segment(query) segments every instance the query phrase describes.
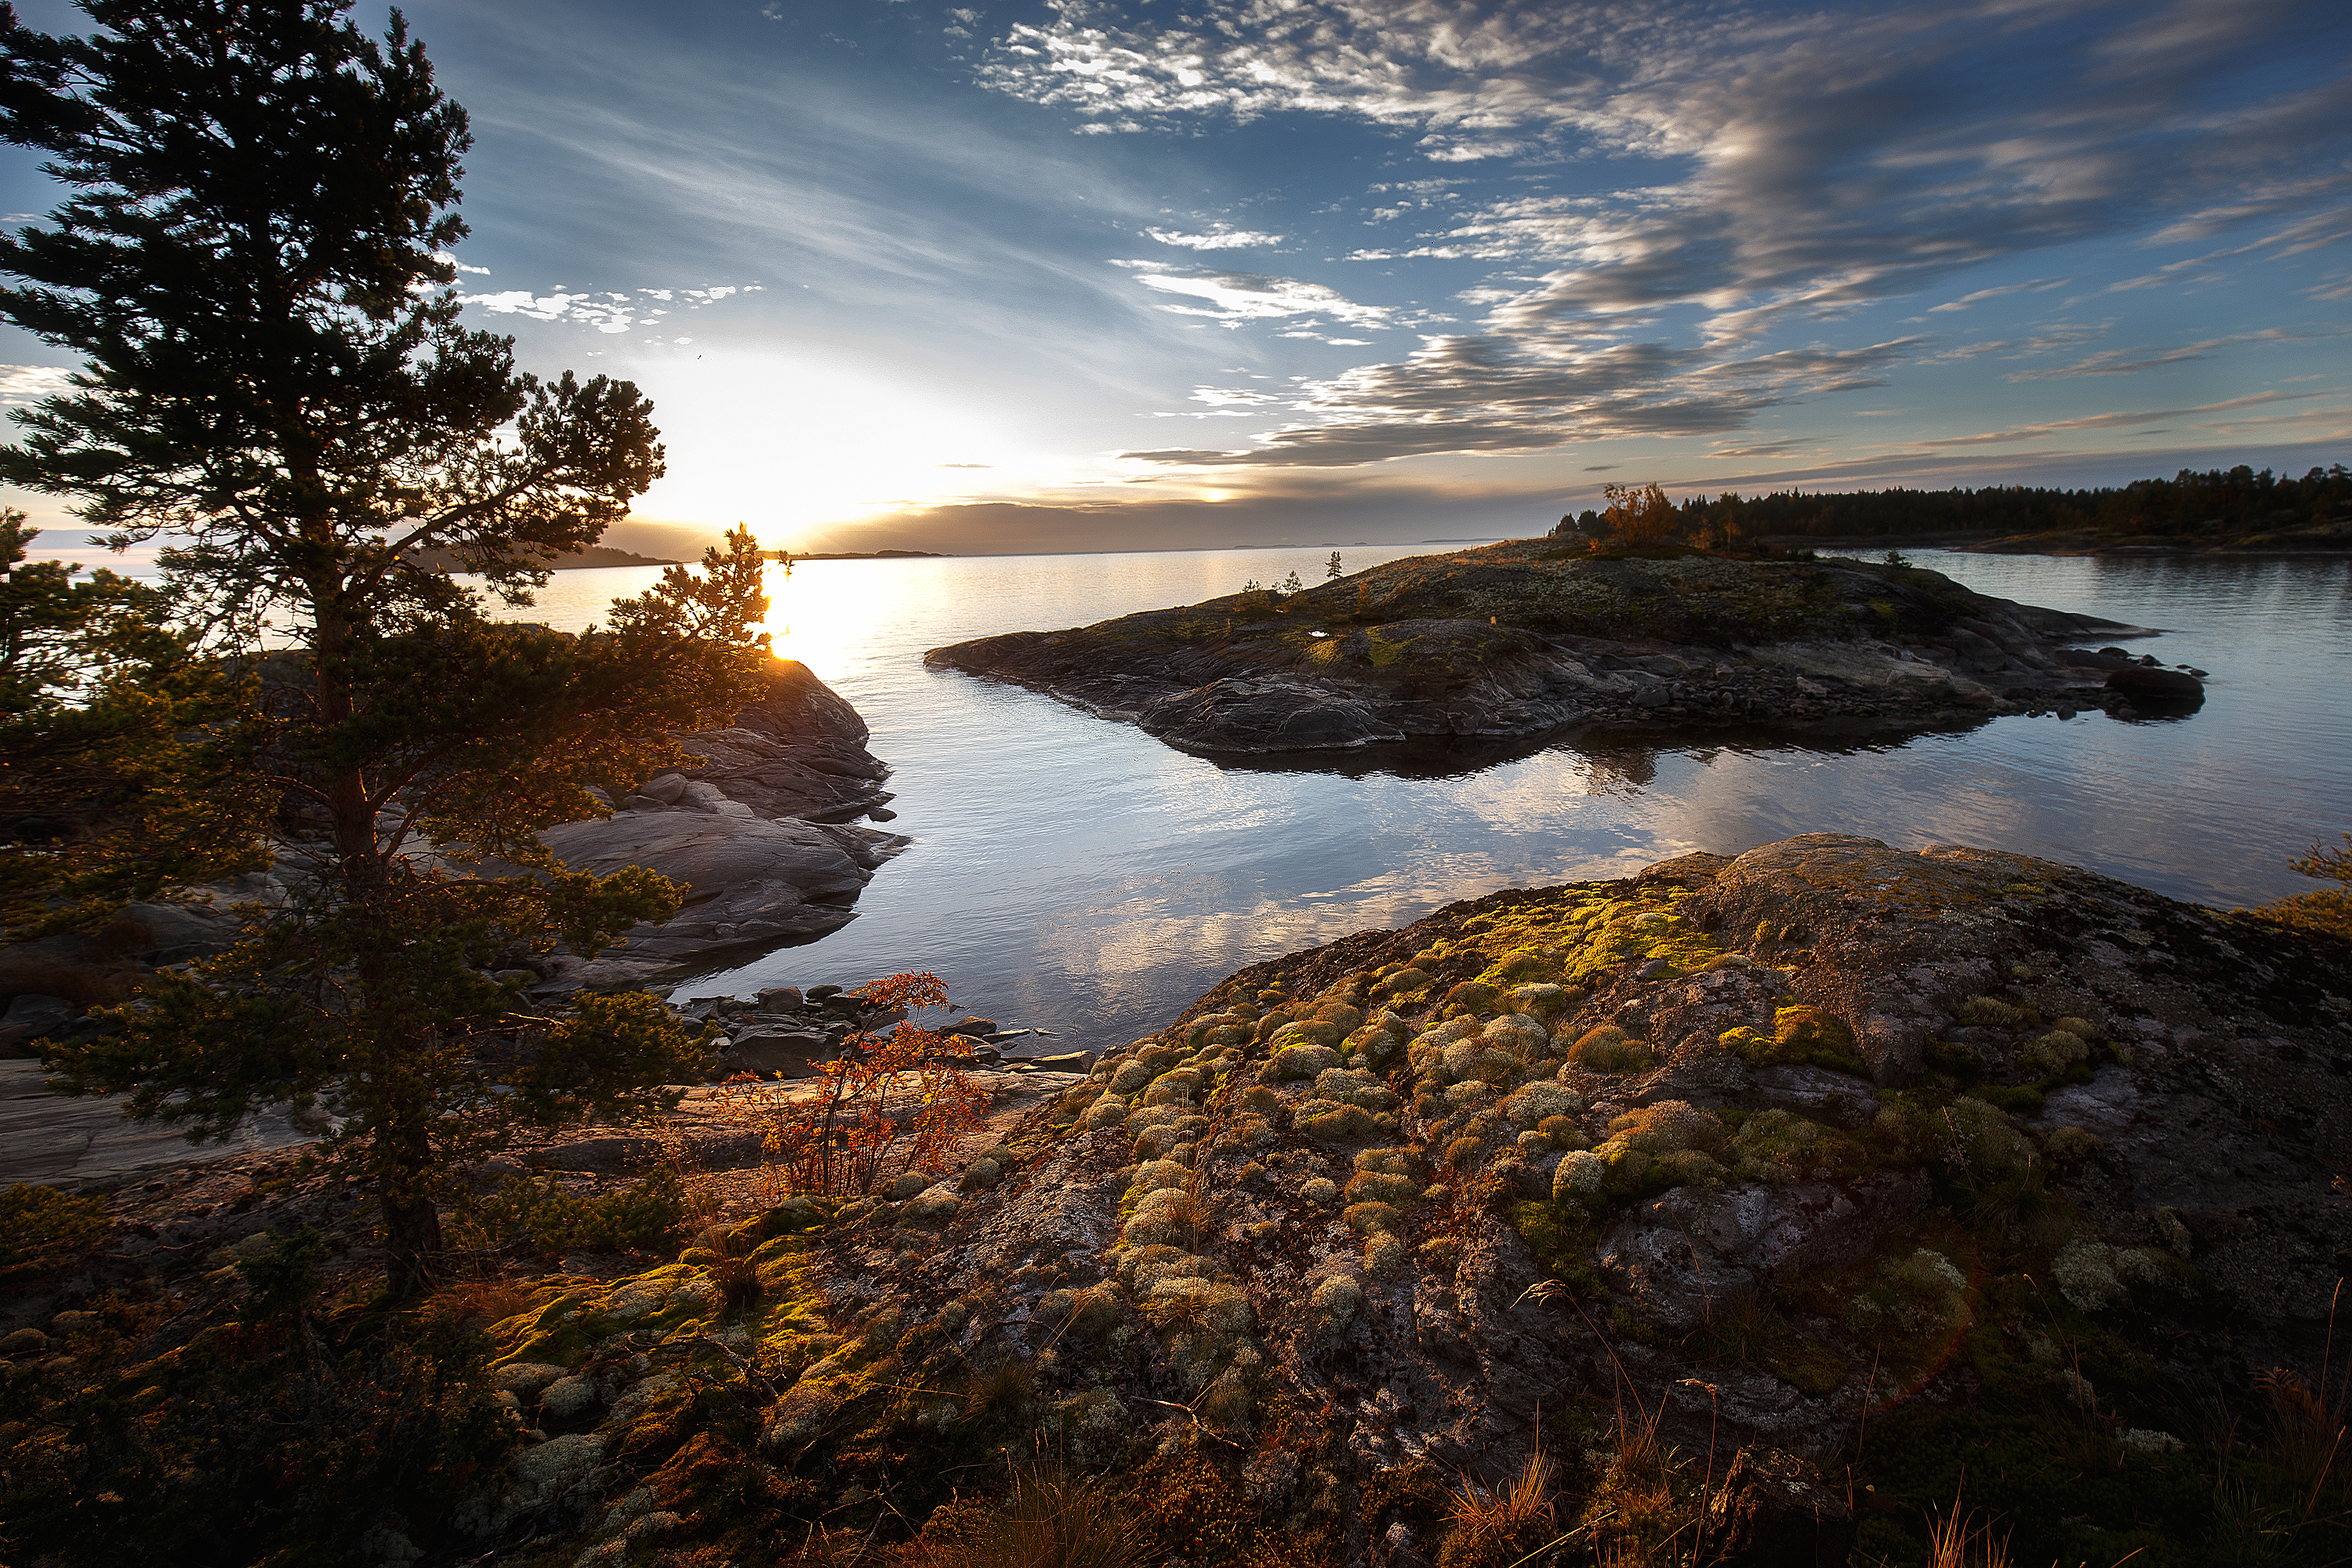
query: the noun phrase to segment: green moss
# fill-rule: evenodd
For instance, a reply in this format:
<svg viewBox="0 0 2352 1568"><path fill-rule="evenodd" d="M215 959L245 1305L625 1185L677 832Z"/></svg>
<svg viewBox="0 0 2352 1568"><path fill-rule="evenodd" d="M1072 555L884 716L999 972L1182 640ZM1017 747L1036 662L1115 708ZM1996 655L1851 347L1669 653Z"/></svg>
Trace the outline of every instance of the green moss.
<svg viewBox="0 0 2352 1568"><path fill-rule="evenodd" d="M1777 1010L1773 1033L1769 1037L1746 1026L1724 1032L1718 1038L1722 1047L1756 1068L1778 1064L1810 1065L1864 1077L1869 1074L1851 1030L1843 1022L1809 1005L1792 1005Z"/></svg>
<svg viewBox="0 0 2352 1568"><path fill-rule="evenodd" d="M1723 1158L1742 1179L1773 1182L1831 1179L1853 1179L1880 1167L1877 1153L1855 1138L1788 1110L1775 1108L1741 1118L1732 1131Z"/></svg>
<svg viewBox="0 0 2352 1568"><path fill-rule="evenodd" d="M1812 1398L1824 1398L1843 1385L1853 1373L1844 1362L1825 1347L1797 1333L1770 1301L1751 1298L1723 1312L1678 1347L1682 1354L1705 1362L1766 1373Z"/></svg>
<svg viewBox="0 0 2352 1568"><path fill-rule="evenodd" d="M1509 1213L1514 1226L1538 1264L1553 1279L1566 1283L1591 1300L1605 1300L1609 1294L1606 1282L1592 1261L1599 1240L1599 1227L1579 1205L1562 1202L1532 1201L1517 1204Z"/></svg>

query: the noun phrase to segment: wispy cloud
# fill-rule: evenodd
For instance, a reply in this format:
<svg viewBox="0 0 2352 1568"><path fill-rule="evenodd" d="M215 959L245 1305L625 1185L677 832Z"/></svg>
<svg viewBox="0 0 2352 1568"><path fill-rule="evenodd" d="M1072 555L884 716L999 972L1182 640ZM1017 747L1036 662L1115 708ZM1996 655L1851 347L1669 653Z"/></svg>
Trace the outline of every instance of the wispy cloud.
<svg viewBox="0 0 2352 1568"><path fill-rule="evenodd" d="M52 395L70 390L68 378L72 372L53 367L0 364L0 406L19 406L30 405Z"/></svg>
<svg viewBox="0 0 2352 1568"><path fill-rule="evenodd" d="M1519 353L1500 339L1480 337L1432 338L1402 364L1367 366L1304 386L1297 405L1306 419L1264 434L1257 447L1234 450L1171 449L1123 452L1127 460L1192 467L1340 467L1441 452L1513 452L1626 436L1711 436L1741 429L1758 410L1838 391L1883 384L1878 373L1901 358L1922 340L1898 340L1847 351L1801 350L1737 359L1638 342L1540 358Z"/></svg>
<svg viewBox="0 0 2352 1568"><path fill-rule="evenodd" d="M654 325L678 310L691 311L739 294L763 291L761 284L686 288L641 289L631 292L555 292L541 295L525 289L458 296L461 304L493 314L515 314L536 320L586 325L603 333L622 333L640 325Z"/></svg>
<svg viewBox="0 0 2352 1568"><path fill-rule="evenodd" d="M1138 274L1135 281L1153 289L1201 300L1199 305L1164 305L1160 309L1178 314L1203 317L1231 327L1248 321L1309 316L1326 317L1360 327L1386 325L1392 312L1388 308L1355 303L1327 285L1293 279L1233 271L1177 273L1148 270Z"/></svg>
<svg viewBox="0 0 2352 1568"><path fill-rule="evenodd" d="M1280 244L1285 237L1279 234L1232 229L1218 226L1203 233L1186 233L1153 227L1144 230L1148 237L1163 245L1204 251L1238 248L1268 247Z"/></svg>
<svg viewBox="0 0 2352 1568"><path fill-rule="evenodd" d="M1976 290L1958 299L1931 307L1930 313L1959 312L1985 300L2029 291L2041 292L2064 286L2071 279L2058 279L2005 285Z"/></svg>
<svg viewBox="0 0 2352 1568"><path fill-rule="evenodd" d="M2054 434L2091 429L2128 428L2154 425L2164 421L2247 407L2306 399L2323 395L2313 393L2294 394L2270 392L2209 404L2169 409L2108 413L2016 426L2000 431L1924 440L1916 444L1930 447L1950 447L2012 443L2040 439Z"/></svg>
<svg viewBox="0 0 2352 1568"><path fill-rule="evenodd" d="M2249 344L2303 341L2347 335L2352 329L2302 330L2274 328L2205 339L2164 349L2118 349L2092 355L2067 365L2047 369L2011 373L2004 378L2014 383L2134 374L2210 358L2218 351Z"/></svg>

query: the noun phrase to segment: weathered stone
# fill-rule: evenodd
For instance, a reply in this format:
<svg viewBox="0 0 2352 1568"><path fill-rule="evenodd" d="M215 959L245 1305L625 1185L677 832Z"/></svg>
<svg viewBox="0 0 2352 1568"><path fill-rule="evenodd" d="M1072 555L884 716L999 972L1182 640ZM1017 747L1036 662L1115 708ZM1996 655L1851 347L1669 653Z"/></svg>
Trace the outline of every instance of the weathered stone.
<svg viewBox="0 0 2352 1568"><path fill-rule="evenodd" d="M1720 1488L1708 1500L1706 1518L1707 1540L1723 1568L1845 1568L1853 1547L1856 1523L1846 1500L1824 1483L1816 1469L1798 1455L1773 1449L1743 1448L1734 1458Z"/></svg>

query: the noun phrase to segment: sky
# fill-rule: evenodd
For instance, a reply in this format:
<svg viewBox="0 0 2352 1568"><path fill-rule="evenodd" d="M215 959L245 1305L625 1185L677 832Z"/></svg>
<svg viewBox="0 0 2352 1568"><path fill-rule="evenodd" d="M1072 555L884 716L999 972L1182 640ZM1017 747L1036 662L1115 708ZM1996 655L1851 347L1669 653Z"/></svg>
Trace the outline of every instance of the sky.
<svg viewBox="0 0 2352 1568"><path fill-rule="evenodd" d="M743 521L772 546L977 552L1450 539L1538 532L1618 481L1695 492L2101 482L2244 462L2298 472L2352 454L2352 5L2241 0L1990 0L1800 7L1387 0L415 0L404 10L473 126L457 259L467 322L513 334L523 369L625 376L655 400L668 469L607 542L660 552ZM0 327L0 402L38 397L70 360L20 331ZM0 151L0 205L22 224L58 199L27 154ZM87 26L56 0L18 0L26 22L57 32ZM71 528L54 499L16 495L39 523Z"/></svg>

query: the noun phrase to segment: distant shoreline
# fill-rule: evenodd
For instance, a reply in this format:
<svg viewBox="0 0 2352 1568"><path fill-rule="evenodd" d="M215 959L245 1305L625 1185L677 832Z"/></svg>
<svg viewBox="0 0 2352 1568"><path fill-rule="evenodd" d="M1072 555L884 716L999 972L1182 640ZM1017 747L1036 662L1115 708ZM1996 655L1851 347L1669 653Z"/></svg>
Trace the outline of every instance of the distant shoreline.
<svg viewBox="0 0 2352 1568"><path fill-rule="evenodd" d="M945 552L908 550L884 550L871 552L796 552L786 551L761 552L771 559L781 561L834 561L901 559L940 559L951 558Z"/></svg>

